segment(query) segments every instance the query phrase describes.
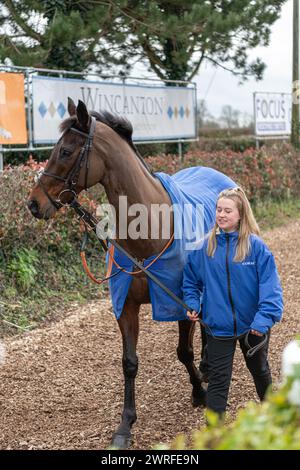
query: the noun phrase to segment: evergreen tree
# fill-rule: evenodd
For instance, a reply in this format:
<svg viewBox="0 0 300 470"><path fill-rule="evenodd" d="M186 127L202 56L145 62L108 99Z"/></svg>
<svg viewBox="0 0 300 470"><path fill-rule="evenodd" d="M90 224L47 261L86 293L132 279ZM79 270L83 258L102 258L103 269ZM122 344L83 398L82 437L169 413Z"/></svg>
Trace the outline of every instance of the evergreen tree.
<svg viewBox="0 0 300 470"><path fill-rule="evenodd" d="M43 66L76 70L81 70L94 63L102 72L104 68L113 71L112 65L120 65L123 74L127 73L136 61L144 60L161 80L191 80L199 70L204 60L228 69L245 80L250 74L260 79L265 66L260 59L248 63L248 51L259 45L265 46L269 43L271 26L279 17L282 5L287 0L192 0L188 2L181 0L95 0L91 1L51 0L2 0L0 24L1 28L0 61L9 56L15 64Z"/></svg>
<svg viewBox="0 0 300 470"><path fill-rule="evenodd" d="M91 64L97 61L97 48L110 27L112 8L106 5L96 5L92 2L65 0L5 0L1 2L0 23L0 61L3 62L7 57L15 65L42 67L80 71L84 70Z"/></svg>
<svg viewBox="0 0 300 470"><path fill-rule="evenodd" d="M215 0L211 1L201 0L187 1L177 0L164 0L160 1L152 0L122 0L108 3L113 4L119 9L119 22L117 26L119 30L127 32L127 54L132 57L140 53L140 57L148 60L151 69L163 80L167 79L190 80L194 77L205 59L216 65L229 69L233 73L239 75L243 81L250 75L261 78L265 66L259 58L248 64L248 51L259 45L266 46L270 39L270 27L279 17L282 4L287 0Z"/></svg>

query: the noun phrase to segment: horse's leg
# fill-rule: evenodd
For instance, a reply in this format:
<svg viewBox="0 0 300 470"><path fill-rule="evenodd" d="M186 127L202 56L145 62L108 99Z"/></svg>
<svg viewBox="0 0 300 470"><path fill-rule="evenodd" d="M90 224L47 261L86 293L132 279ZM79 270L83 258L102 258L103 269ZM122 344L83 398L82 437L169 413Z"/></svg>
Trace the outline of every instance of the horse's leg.
<svg viewBox="0 0 300 470"><path fill-rule="evenodd" d="M190 381L192 385L192 405L195 407L206 404L206 392L201 383L201 375L200 371L196 367L194 363L193 340L194 333L195 329L195 323L189 320L182 320L178 322L179 326L179 341L178 345L177 350L178 359L184 364L188 372L190 377Z"/></svg>
<svg viewBox="0 0 300 470"><path fill-rule="evenodd" d="M122 334L123 346L123 358L122 360L125 383L124 396L124 405L121 422L113 436L112 445L117 448L126 448L130 447L132 440L131 427L137 418L136 414L135 397L135 378L137 374L138 366L138 358L136 353L136 349L139 329L139 325L138 316L140 304L136 303L132 300L127 299L121 316L118 322Z"/></svg>

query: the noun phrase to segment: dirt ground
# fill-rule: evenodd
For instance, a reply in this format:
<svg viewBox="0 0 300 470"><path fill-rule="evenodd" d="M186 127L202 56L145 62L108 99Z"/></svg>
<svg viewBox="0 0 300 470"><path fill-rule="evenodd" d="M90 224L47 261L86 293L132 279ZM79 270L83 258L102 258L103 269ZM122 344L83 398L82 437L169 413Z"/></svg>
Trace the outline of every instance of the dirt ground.
<svg viewBox="0 0 300 470"><path fill-rule="evenodd" d="M6 359L0 366L0 449L104 449L109 446L111 437L120 420L123 400L123 382L121 361L122 353L121 337L108 299L101 299L70 312L58 323L9 339L5 342ZM152 321L150 306L141 309L139 352L139 371L136 383L136 391L138 419L134 427L134 449L149 449L156 442L169 442L179 433L190 433L194 429L204 425L203 409L193 409L190 403L191 390L187 374L176 357L177 323L161 323ZM298 309L300 305L300 221L295 221L285 226L265 233L264 237L275 255L284 290L285 308L283 321L273 328L269 355L275 386L280 382L281 354L284 347L300 330ZM237 350L228 409L229 420L234 417L238 409L244 406L248 400L256 400L254 386L240 354ZM195 346L197 362L199 357L200 334L197 327Z"/></svg>

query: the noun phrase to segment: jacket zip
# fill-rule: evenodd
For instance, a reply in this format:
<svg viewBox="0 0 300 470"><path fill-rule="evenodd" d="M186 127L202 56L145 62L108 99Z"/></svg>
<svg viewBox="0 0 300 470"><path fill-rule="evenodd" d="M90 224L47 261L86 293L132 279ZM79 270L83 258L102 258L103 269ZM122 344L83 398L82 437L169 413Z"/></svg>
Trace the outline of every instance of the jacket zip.
<svg viewBox="0 0 300 470"><path fill-rule="evenodd" d="M226 234L226 241L227 245L226 256L226 265L227 279L227 283L229 299L232 311L234 323L234 336L238 335L237 334L237 327L236 314L232 296L231 289L230 279L229 262L229 236L230 235Z"/></svg>

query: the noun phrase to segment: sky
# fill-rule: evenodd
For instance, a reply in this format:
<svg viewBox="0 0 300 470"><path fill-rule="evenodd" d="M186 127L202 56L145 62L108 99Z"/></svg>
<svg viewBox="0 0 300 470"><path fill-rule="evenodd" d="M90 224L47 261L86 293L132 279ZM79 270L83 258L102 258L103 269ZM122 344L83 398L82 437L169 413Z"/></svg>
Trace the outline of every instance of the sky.
<svg viewBox="0 0 300 470"><path fill-rule="evenodd" d="M259 57L264 61L267 66L264 73L264 77L262 81L248 80L244 85L238 85L238 79L228 72L218 67L217 69L206 63L200 70L198 74L194 79L197 85L197 93L198 99L205 99L208 110L216 117L220 117L222 106L229 104L243 113L253 114L253 93L256 91L267 92L277 92L290 93L292 85L292 26L293 0L288 0L282 8L281 17L273 25L269 47L259 47L252 50L249 56L252 58Z"/></svg>
<svg viewBox="0 0 300 470"><path fill-rule="evenodd" d="M242 85L238 84L239 80L230 73L219 67L218 68L212 67L207 61L202 66L198 74L193 79L197 86L197 100L205 99L208 110L213 116L217 118L221 116L222 107L229 104L235 109L252 116L253 114L253 94L255 91L268 92L275 92L290 93L292 85L292 24L293 0L289 0L282 6L281 16L273 25L271 29L271 35L269 47L259 47L249 51L249 57L250 61L254 60L256 57L260 57L267 66L265 70L263 80L257 81L250 79ZM149 76L149 72L145 72L145 69L141 63L134 68L133 75L142 77Z"/></svg>

